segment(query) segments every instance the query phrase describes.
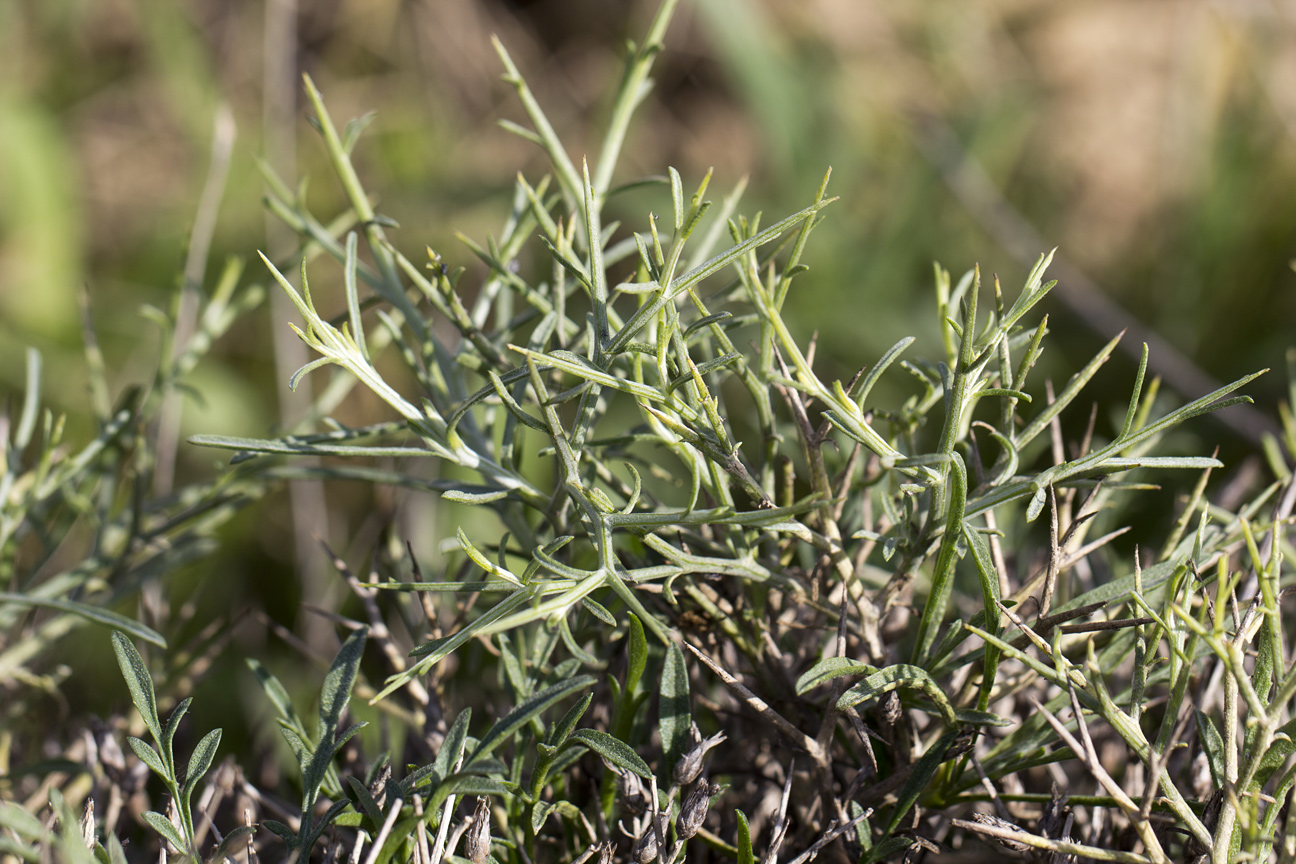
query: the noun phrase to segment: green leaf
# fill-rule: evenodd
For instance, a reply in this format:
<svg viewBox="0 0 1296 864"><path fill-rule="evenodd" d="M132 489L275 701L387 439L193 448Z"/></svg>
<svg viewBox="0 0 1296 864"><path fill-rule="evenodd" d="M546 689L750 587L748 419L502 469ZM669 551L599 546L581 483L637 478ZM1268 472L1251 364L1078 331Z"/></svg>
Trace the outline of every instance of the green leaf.
<svg viewBox="0 0 1296 864"><path fill-rule="evenodd" d="M633 696L642 678L643 673L646 667L648 654L647 645L643 624L637 616L627 612L629 645L629 656L624 691L627 697Z"/></svg>
<svg viewBox="0 0 1296 864"><path fill-rule="evenodd" d="M0 802L0 828L11 830L22 839L35 841L46 836L47 832L40 820L20 806L9 802Z"/></svg>
<svg viewBox="0 0 1296 864"><path fill-rule="evenodd" d="M960 733L958 730L950 730L932 745L917 762L900 790L886 833L890 834L894 832L905 816L928 786L940 765L945 761L945 755Z"/></svg>
<svg viewBox="0 0 1296 864"><path fill-rule="evenodd" d="M230 830L223 839L206 859L207 864L214 864L225 861L227 857L233 856L236 852L246 848L249 839L254 833L254 828L247 825L239 825ZM116 836L110 835L114 840Z"/></svg>
<svg viewBox="0 0 1296 864"><path fill-rule="evenodd" d="M262 688L281 718L295 727L301 727L300 720L297 715L286 690L278 679L271 673L257 660L249 658L245 662L253 672Z"/></svg>
<svg viewBox="0 0 1296 864"><path fill-rule="evenodd" d="M838 677L862 674L868 674L878 671L876 667L844 657L827 657L820 660L798 678L796 685L796 693L801 696L812 689Z"/></svg>
<svg viewBox="0 0 1296 864"><path fill-rule="evenodd" d="M167 645L166 639L154 630L130 618L102 607L86 603L54 598L45 598L6 592L0 592L0 605L7 604L53 609L72 614L92 622L105 625L128 634L133 637L165 649Z"/></svg>
<svg viewBox="0 0 1296 864"><path fill-rule="evenodd" d="M181 793L183 801L187 803L200 778L205 775L213 763L221 738L222 730L218 728L213 730L201 739L191 755L187 768L185 782Z"/></svg>
<svg viewBox="0 0 1296 864"><path fill-rule="evenodd" d="M738 851L737 864L755 864L755 859L748 819L742 810L734 810L738 825L737 844Z"/></svg>
<svg viewBox="0 0 1296 864"><path fill-rule="evenodd" d="M438 813L448 796L452 794L464 796L477 795L506 795L509 791L508 787L500 780L471 773L461 772L450 776L438 786L425 807L425 812Z"/></svg>
<svg viewBox="0 0 1296 864"><path fill-rule="evenodd" d="M1225 769L1224 751L1225 746L1221 736L1212 718L1200 710L1194 710L1199 738L1208 763L1215 789L1225 789L1226 774Z"/></svg>
<svg viewBox="0 0 1296 864"><path fill-rule="evenodd" d="M651 770L641 757L627 744L605 732L592 729L579 729L571 737L571 741L584 744L614 766L629 770L645 779L651 778Z"/></svg>
<svg viewBox="0 0 1296 864"><path fill-rule="evenodd" d="M672 643L667 650L661 683L659 703L659 723L664 761L664 771L670 772L683 754L692 724L688 675L683 653L677 644Z"/></svg>
<svg viewBox="0 0 1296 864"><path fill-rule="evenodd" d="M362 626L352 634L342 646L332 664L323 684L319 714L321 726L321 740L333 734L349 701L363 653L368 630Z"/></svg>
<svg viewBox="0 0 1296 864"><path fill-rule="evenodd" d="M580 602L582 606L596 618L610 627L615 627L617 623L615 617L602 605L588 597L583 597Z"/></svg>
<svg viewBox="0 0 1296 864"><path fill-rule="evenodd" d="M471 708L465 707L456 717L447 733L437 754L434 764L437 775L443 778L448 777L458 764L465 750L472 713Z"/></svg>
<svg viewBox="0 0 1296 864"><path fill-rule="evenodd" d="M375 830L384 823L384 815L370 791L360 779L352 775L347 775L345 779L351 788L355 800L359 802L361 808L371 821Z"/></svg>
<svg viewBox="0 0 1296 864"><path fill-rule="evenodd" d="M903 687L920 690L934 702L947 726L953 726L957 721L957 716L949 697L925 669L907 664L895 664L871 675L848 690L839 699L837 705L839 710L844 710L862 702L873 699L893 690Z"/></svg>
<svg viewBox="0 0 1296 864"><path fill-rule="evenodd" d="M187 712L192 702L192 698L190 697L181 701L169 717L163 729L163 736L159 748L162 757L173 773L175 769L175 762L173 744L175 735L181 720Z"/></svg>
<svg viewBox="0 0 1296 864"><path fill-rule="evenodd" d="M274 819L266 819L259 823L261 826L277 836L287 844L290 850L296 848L296 833L287 825Z"/></svg>
<svg viewBox="0 0 1296 864"><path fill-rule="evenodd" d="M149 811L142 814L142 819L155 831L172 844L175 849L183 853L188 851L187 843L176 827L162 814L155 811Z"/></svg>
<svg viewBox="0 0 1296 864"><path fill-rule="evenodd" d="M945 528L933 569L932 582L918 627L913 656L915 665L930 665L933 659L931 653L939 627L943 621L952 591L954 570L957 562L957 542L960 538L966 506L967 480L966 470L961 456L956 451L950 453L949 472L948 509L945 515Z"/></svg>
<svg viewBox="0 0 1296 864"><path fill-rule="evenodd" d="M195 445L237 451L237 455L260 454L291 455L319 455L404 458L413 457L426 457L432 454L427 449L415 447L371 446L332 444L324 441L290 439L266 439L242 438L213 435L196 435L189 438L188 442ZM245 461L236 455L235 461Z"/></svg>
<svg viewBox="0 0 1296 864"><path fill-rule="evenodd" d="M666 304L712 275L725 269L754 250L772 241L786 231L811 218L821 209L836 200L835 198L822 199L742 242L715 256L688 272L677 277L648 303L644 304L616 334L607 349L609 354L620 353L625 347L649 321L654 319Z"/></svg>
<svg viewBox="0 0 1296 864"><path fill-rule="evenodd" d="M155 693L153 683L142 658L135 646L123 633L115 631L111 637L118 664L130 692L133 703L156 741L163 741L162 729L157 714Z"/></svg>
<svg viewBox="0 0 1296 864"><path fill-rule="evenodd" d="M870 863L895 860L894 857L907 850L914 845L915 841L911 836L905 835L888 837L880 842L869 851L863 860Z"/></svg>
<svg viewBox="0 0 1296 864"><path fill-rule="evenodd" d="M596 680L590 675L581 675L533 695L519 704L503 718L497 722L481 740L471 756L466 760L469 764L488 755L531 720L554 703L575 692L593 685Z"/></svg>
<svg viewBox="0 0 1296 864"><path fill-rule="evenodd" d="M560 747L565 744L571 733L593 700L593 693L586 695L582 700L572 707L560 721L552 727L546 741L551 747Z"/></svg>
<svg viewBox="0 0 1296 864"><path fill-rule="evenodd" d="M538 835L549 815L557 807L554 802L546 801L536 802L536 804L533 809L531 819L532 835Z"/></svg>

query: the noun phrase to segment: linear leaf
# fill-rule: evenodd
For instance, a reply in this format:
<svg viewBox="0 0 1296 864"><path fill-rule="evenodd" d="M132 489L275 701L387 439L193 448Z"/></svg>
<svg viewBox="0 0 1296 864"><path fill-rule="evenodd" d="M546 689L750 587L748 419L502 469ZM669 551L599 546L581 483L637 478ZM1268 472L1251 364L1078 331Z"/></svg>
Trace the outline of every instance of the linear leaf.
<svg viewBox="0 0 1296 864"><path fill-rule="evenodd" d="M824 657L798 678L796 685L796 694L801 695L812 689L838 677L861 674L868 674L878 671L876 667L846 657Z"/></svg>
<svg viewBox="0 0 1296 864"><path fill-rule="evenodd" d="M651 778L651 770L644 760L628 745L608 733L592 729L581 729L573 733L570 740L582 743L613 765L631 771L645 779Z"/></svg>
<svg viewBox="0 0 1296 864"><path fill-rule="evenodd" d="M7 592L0 592L0 604L10 604L53 609L73 614L92 622L104 625L126 633L133 637L165 649L167 645L165 638L154 630L135 620L102 607L87 603L55 598L46 598Z"/></svg>
<svg viewBox="0 0 1296 864"><path fill-rule="evenodd" d="M487 734L483 737L467 762L472 763L488 755L536 716L557 701L577 691L593 685L595 681L594 677L589 675L581 675L533 695L519 704L503 718L497 722Z"/></svg>
<svg viewBox="0 0 1296 864"><path fill-rule="evenodd" d="M346 706L349 701L363 653L368 629L363 627L354 632L342 646L332 664L322 687L319 714L321 725L321 742L334 734Z"/></svg>
<svg viewBox="0 0 1296 864"><path fill-rule="evenodd" d="M201 739L191 755L186 772L185 782L182 791L182 798L186 803L201 777L205 775L213 763L217 749L220 743L222 730L218 728L213 730Z"/></svg>
<svg viewBox="0 0 1296 864"><path fill-rule="evenodd" d="M472 714L471 708L465 708L458 714L443 740L441 748L438 752L434 763L438 775L442 777L448 777L460 760L462 756L467 742L468 732Z"/></svg>
<svg viewBox="0 0 1296 864"><path fill-rule="evenodd" d="M667 650L660 689L659 712L659 726L666 771L670 772L683 754L691 725L690 695L688 674L683 653L677 644L672 643Z"/></svg>
<svg viewBox="0 0 1296 864"><path fill-rule="evenodd" d="M926 670L916 666L904 664L895 664L871 675L851 688L838 699L837 708L843 710L901 687L920 690L934 702L947 725L952 726L957 722L957 716L948 696Z"/></svg>
<svg viewBox="0 0 1296 864"><path fill-rule="evenodd" d="M120 669L130 692L134 704L156 741L163 741L162 729L157 714L155 693L152 680L141 656L132 642L122 632L114 631L111 638Z"/></svg>

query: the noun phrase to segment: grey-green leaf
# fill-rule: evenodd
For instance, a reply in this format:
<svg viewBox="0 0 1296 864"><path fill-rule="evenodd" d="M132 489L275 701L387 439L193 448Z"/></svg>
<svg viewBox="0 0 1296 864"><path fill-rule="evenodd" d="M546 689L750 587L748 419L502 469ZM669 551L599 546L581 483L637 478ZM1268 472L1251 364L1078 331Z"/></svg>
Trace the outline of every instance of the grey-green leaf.
<svg viewBox="0 0 1296 864"><path fill-rule="evenodd" d="M346 641L335 658L325 679L321 694L320 714L321 728L321 737L333 734L349 701L364 648L368 629L362 627L354 632Z"/></svg>
<svg viewBox="0 0 1296 864"><path fill-rule="evenodd" d="M55 598L44 598L7 592L0 592L0 604L11 604L53 609L72 614L93 622L105 625L128 634L133 637L165 649L167 645L166 639L154 630L128 617L96 605L87 603Z"/></svg>
<svg viewBox="0 0 1296 864"><path fill-rule="evenodd" d="M845 710L861 702L872 699L903 686L921 691L934 702L947 726L953 726L957 721L957 716L948 696L925 669L907 664L896 664L873 674L854 686L840 697L837 704L838 710Z"/></svg>
<svg viewBox="0 0 1296 864"><path fill-rule="evenodd" d="M132 701L156 740L163 740L161 725L157 715L155 692L151 678L140 654L131 641L123 633L115 631L112 635L112 644L122 673L132 697Z"/></svg>
<svg viewBox="0 0 1296 864"><path fill-rule="evenodd" d="M517 705L511 712L495 724L481 740L468 761L470 763L488 755L533 718L557 701L577 691L593 685L596 681L591 675L581 675L533 695Z"/></svg>
<svg viewBox="0 0 1296 864"><path fill-rule="evenodd" d="M796 694L801 695L812 689L839 677L877 672L877 668L861 662L843 657L826 657L817 662L797 679Z"/></svg>
<svg viewBox="0 0 1296 864"><path fill-rule="evenodd" d="M472 713L471 708L465 708L456 718L448 731L438 752L434 763L436 773L440 778L448 777L458 763L463 754L467 742L468 730Z"/></svg>
<svg viewBox="0 0 1296 864"><path fill-rule="evenodd" d="M159 776L165 779L172 779L161 758L149 744L138 738L131 736L127 738L128 745L140 760Z"/></svg>
<svg viewBox="0 0 1296 864"><path fill-rule="evenodd" d="M162 814L155 811L148 811L141 816L145 822L174 846L174 848L182 852L188 851L186 842L176 827Z"/></svg>
<svg viewBox="0 0 1296 864"><path fill-rule="evenodd" d="M187 801L198 782L209 770L214 760L221 738L222 730L218 728L211 731L201 739L191 755L187 768L182 797Z"/></svg>
<svg viewBox="0 0 1296 864"><path fill-rule="evenodd" d="M579 729L571 735L569 740L583 744L595 752L612 765L631 771L645 779L651 778L651 770L644 760L627 744L605 732L592 729Z"/></svg>
<svg viewBox="0 0 1296 864"><path fill-rule="evenodd" d="M662 677L659 705L659 724L665 769L669 772L683 754L691 724L688 674L682 650L676 644L672 644L667 651Z"/></svg>

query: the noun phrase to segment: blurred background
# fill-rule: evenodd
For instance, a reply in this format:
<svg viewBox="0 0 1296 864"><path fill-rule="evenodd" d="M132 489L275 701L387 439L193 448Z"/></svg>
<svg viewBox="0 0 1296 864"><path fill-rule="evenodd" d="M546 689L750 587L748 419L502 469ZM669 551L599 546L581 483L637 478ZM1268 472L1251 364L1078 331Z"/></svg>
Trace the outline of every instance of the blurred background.
<svg viewBox="0 0 1296 864"><path fill-rule="evenodd" d="M1296 7L1289 3L1120 0L1062 4L1040 0L683 0L656 69L657 89L633 126L622 178L679 169L691 189L714 166L713 198L750 176L742 211L775 219L808 203L828 166L837 196L807 255L812 269L794 288L791 316L805 337L819 332L821 366L845 377L906 334L937 347L932 261L960 274L977 262L1014 297L1037 254L1060 246L1044 370L1058 383L1125 327L1127 349L1155 338L1151 363L1178 402L1263 366L1276 371L1250 387L1259 411L1230 410L1229 424L1198 420L1194 433L1232 458L1252 452L1287 385L1283 361L1296 324L1296 202ZM0 392L18 398L27 344L44 352L49 399L82 431L89 428L77 295L86 288L114 390L149 379L160 346L155 328L139 316L141 303L171 309L186 268L210 290L227 257L290 252L291 244L262 209L261 157L288 180L310 179L308 201L323 219L341 212L343 198L303 112L300 72L313 75L336 122L377 112L355 155L366 187L380 194L379 211L401 224L388 235L415 261L426 243L457 265L475 261L453 232L480 238L501 224L518 169L535 182L545 167L539 150L497 127L498 118L523 119L489 40L498 34L577 159L582 141L592 150L629 39L642 35L658 4L652 0L13 0L0 4ZM195 620L232 615L234 596L300 633L310 629L299 602L327 603L327 583L291 579L294 569L328 569L312 534L327 537L344 556L373 545L400 501L342 484L298 507L316 507L305 532L272 500L236 520L219 555L190 574L190 585L214 581ZM179 432L266 436L295 417L283 385L304 358L279 304L267 303L225 339L189 382L202 397L185 403ZM1125 398L1136 362L1122 353L1102 375L1117 404ZM221 456L180 444L178 474L207 471ZM190 255L190 236L211 238L207 257ZM258 262L247 267L244 281L265 281ZM438 536L410 538L434 550Z"/></svg>

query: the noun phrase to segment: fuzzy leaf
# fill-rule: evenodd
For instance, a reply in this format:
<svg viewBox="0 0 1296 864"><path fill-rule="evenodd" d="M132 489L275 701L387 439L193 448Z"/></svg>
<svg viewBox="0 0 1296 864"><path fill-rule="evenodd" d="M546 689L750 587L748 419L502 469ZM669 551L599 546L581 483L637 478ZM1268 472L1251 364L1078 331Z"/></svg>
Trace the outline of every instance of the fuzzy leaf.
<svg viewBox="0 0 1296 864"><path fill-rule="evenodd" d="M132 701L156 741L163 741L162 729L157 714L155 693L152 680L141 656L131 641L122 632L114 632L111 637L118 664L130 692Z"/></svg>
<svg viewBox="0 0 1296 864"><path fill-rule="evenodd" d="M217 864L217 862L224 862L227 857L232 857L236 851L236 847L245 848L249 839L254 833L254 829L247 825L239 825L229 831L224 838L206 859L207 864Z"/></svg>
<svg viewBox="0 0 1296 864"><path fill-rule="evenodd" d="M276 820L268 819L260 823L261 826L277 836L287 844L290 850L295 848L296 844L296 834L290 827L283 823Z"/></svg>
<svg viewBox="0 0 1296 864"><path fill-rule="evenodd" d="M345 779L350 787L355 800L359 802L361 808L371 821L375 829L382 825L384 820L384 815L370 791L360 779L348 774Z"/></svg>
<svg viewBox="0 0 1296 864"><path fill-rule="evenodd" d="M837 704L838 710L843 710L865 701L873 699L902 686L920 690L935 703L947 726L953 726L957 721L957 716L948 696L926 670L919 667L905 664L896 664L873 674L854 686L840 697Z"/></svg>
<svg viewBox="0 0 1296 864"><path fill-rule="evenodd" d="M690 704L689 681L683 653L677 644L671 644L667 650L660 691L659 708L659 724L664 760L664 770L670 772L683 754L692 722Z"/></svg>
<svg viewBox="0 0 1296 864"><path fill-rule="evenodd" d="M628 613L629 657L625 685L625 693L629 696L633 695L641 679L647 663L647 643L642 622L632 613Z"/></svg>
<svg viewBox="0 0 1296 864"><path fill-rule="evenodd" d="M8 802L0 802L0 828L11 830L22 839L34 841L45 836L47 832L42 822L19 805Z"/></svg>
<svg viewBox="0 0 1296 864"><path fill-rule="evenodd" d="M362 627L354 632L344 643L333 662L323 684L319 714L321 726L321 739L334 733L349 700L365 645L368 629Z"/></svg>
<svg viewBox="0 0 1296 864"><path fill-rule="evenodd" d="M836 678L849 675L868 674L878 671L876 667L844 657L825 657L817 662L808 670L799 677L796 683L796 694L802 695L814 688Z"/></svg>
<svg viewBox="0 0 1296 864"><path fill-rule="evenodd" d="M180 722L187 712L192 702L192 696L181 701L168 718L163 730L163 737L160 743L159 750L166 763L174 773L175 764L173 744L175 735Z"/></svg>
<svg viewBox="0 0 1296 864"><path fill-rule="evenodd" d="M906 814L928 786L940 765L945 761L945 755L960 733L958 730L951 730L931 745L914 766L912 771L901 788L887 828L887 834L893 833L900 824Z"/></svg>
<svg viewBox="0 0 1296 864"><path fill-rule="evenodd" d="M171 843L174 848L182 853L187 851L187 844L177 828L162 814L155 811L149 811L142 814L142 819L151 827L164 838Z"/></svg>
<svg viewBox="0 0 1296 864"><path fill-rule="evenodd" d="M570 740L585 745L613 765L631 771L646 780L651 776L651 770L641 757L627 744L605 732L592 729L581 729L573 733Z"/></svg>
<svg viewBox="0 0 1296 864"><path fill-rule="evenodd" d="M437 774L441 777L448 777L458 764L463 754L467 741L468 731L472 713L471 708L465 708L458 715L448 731L438 752L434 763Z"/></svg>
<svg viewBox="0 0 1296 864"><path fill-rule="evenodd" d="M532 835L538 835L549 815L556 807L555 802L545 801L541 801L536 804L532 813L531 819Z"/></svg>
<svg viewBox="0 0 1296 864"><path fill-rule="evenodd" d="M154 630L128 617L96 605L57 598L46 598L7 592L0 592L0 605L9 604L52 609L72 614L92 622L105 625L128 634L133 637L165 649L167 645L166 639Z"/></svg>
<svg viewBox="0 0 1296 864"><path fill-rule="evenodd" d="M171 779L166 768L157 752L146 742L133 736L127 738L128 745L141 761L160 777L166 779Z"/></svg>
<svg viewBox="0 0 1296 864"><path fill-rule="evenodd" d="M185 781L182 791L182 798L186 803L201 777L206 774L214 760L216 752L220 742L222 730L218 728L213 730L201 739L191 755L187 768Z"/></svg>
<svg viewBox="0 0 1296 864"><path fill-rule="evenodd" d="M553 747L560 747L567 741L576 725L589 707L593 699L593 693L586 695L582 700L572 707L560 721L551 728L546 743Z"/></svg>
<svg viewBox="0 0 1296 864"><path fill-rule="evenodd" d="M507 715L496 723L488 733L483 737L467 762L472 763L488 755L516 732L547 708L561 699L577 691L593 685L596 681L592 676L582 675L554 686L532 696L520 703Z"/></svg>
<svg viewBox="0 0 1296 864"><path fill-rule="evenodd" d="M738 853L737 858L737 864L755 864L755 860L749 824L747 817L741 810L735 810L738 827L737 842Z"/></svg>

